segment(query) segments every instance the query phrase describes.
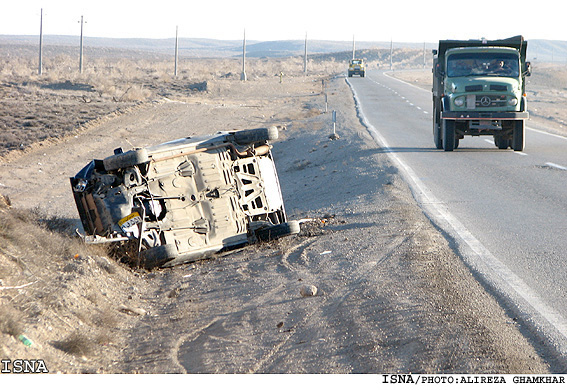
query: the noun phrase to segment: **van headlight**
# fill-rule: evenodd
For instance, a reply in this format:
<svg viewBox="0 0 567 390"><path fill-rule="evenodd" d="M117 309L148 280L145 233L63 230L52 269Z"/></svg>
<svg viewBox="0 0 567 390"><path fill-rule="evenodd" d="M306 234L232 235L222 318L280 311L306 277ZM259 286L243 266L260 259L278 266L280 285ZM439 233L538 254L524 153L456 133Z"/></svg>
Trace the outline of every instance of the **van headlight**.
<svg viewBox="0 0 567 390"><path fill-rule="evenodd" d="M518 99L515 97L513 97L508 100L508 104L511 106L516 106L518 103Z"/></svg>
<svg viewBox="0 0 567 390"><path fill-rule="evenodd" d="M460 96L460 97L455 98L454 103L457 107L461 107L463 106L465 102L465 98L464 96Z"/></svg>

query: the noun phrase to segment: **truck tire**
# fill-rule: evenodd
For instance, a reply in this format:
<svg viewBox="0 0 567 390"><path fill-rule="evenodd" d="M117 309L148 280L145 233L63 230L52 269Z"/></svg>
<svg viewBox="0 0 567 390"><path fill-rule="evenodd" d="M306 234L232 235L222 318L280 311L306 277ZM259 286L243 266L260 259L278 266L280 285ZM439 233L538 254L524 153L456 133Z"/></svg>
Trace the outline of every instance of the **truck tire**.
<svg viewBox="0 0 567 390"><path fill-rule="evenodd" d="M269 140L273 140L277 139L279 135L278 129L275 125L267 128L263 128L251 129L236 131L233 133L234 141L240 144L249 144L261 141Z"/></svg>
<svg viewBox="0 0 567 390"><path fill-rule="evenodd" d="M262 228L255 231L255 235L259 241L268 241L289 235L296 234L300 233L300 225L298 221L288 221L280 224Z"/></svg>
<svg viewBox="0 0 567 390"><path fill-rule="evenodd" d="M433 129L433 133L434 143L437 149L443 149L443 141L442 134L439 122L437 121L435 117L434 116Z"/></svg>
<svg viewBox="0 0 567 390"><path fill-rule="evenodd" d="M524 120L517 120L514 124L512 143L512 147L514 151L523 151L525 144L525 124Z"/></svg>
<svg viewBox="0 0 567 390"><path fill-rule="evenodd" d="M455 121L443 119L441 123L442 128L443 140L443 147L444 151L453 151L455 147Z"/></svg>
<svg viewBox="0 0 567 390"><path fill-rule="evenodd" d="M510 145L510 140L504 137L500 136L494 136L494 140L495 144L498 148L503 150L508 148Z"/></svg>
<svg viewBox="0 0 567 390"><path fill-rule="evenodd" d="M126 168L141 164L149 162L149 158L147 150L142 148L142 149L133 150L122 153L117 154L108 157L103 160L104 167L106 171L112 171L124 168Z"/></svg>

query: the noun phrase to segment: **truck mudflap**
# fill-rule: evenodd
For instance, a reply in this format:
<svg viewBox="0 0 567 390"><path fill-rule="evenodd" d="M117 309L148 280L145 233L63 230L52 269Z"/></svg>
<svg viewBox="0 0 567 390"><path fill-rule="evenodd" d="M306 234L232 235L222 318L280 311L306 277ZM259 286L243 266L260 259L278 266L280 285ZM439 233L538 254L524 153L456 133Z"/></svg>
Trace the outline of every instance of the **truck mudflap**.
<svg viewBox="0 0 567 390"><path fill-rule="evenodd" d="M441 111L441 119L454 120L524 120L529 119L529 112L469 112L447 111Z"/></svg>

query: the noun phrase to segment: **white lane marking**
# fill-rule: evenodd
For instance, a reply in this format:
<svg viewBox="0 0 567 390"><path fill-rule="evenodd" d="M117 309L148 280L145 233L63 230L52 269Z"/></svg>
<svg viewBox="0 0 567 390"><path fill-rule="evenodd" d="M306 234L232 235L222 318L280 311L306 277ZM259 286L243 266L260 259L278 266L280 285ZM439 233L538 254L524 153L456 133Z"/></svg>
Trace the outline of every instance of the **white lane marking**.
<svg viewBox="0 0 567 390"><path fill-rule="evenodd" d="M562 170L567 170L567 167L563 166L550 162L546 162L545 164L551 167Z"/></svg>
<svg viewBox="0 0 567 390"><path fill-rule="evenodd" d="M415 106L415 108L421 111L426 115L429 115L429 112L425 110L422 110L422 108L418 106L416 106L412 103L406 98L402 96L396 91L391 88L384 85L375 80L370 77L368 77L372 82L389 90L392 91L401 98L407 102L412 106ZM402 81L394 78L392 78L403 83L406 83ZM421 90L422 88L417 87ZM412 84L407 84L410 85Z"/></svg>
<svg viewBox="0 0 567 390"><path fill-rule="evenodd" d="M427 91L431 92L431 91L416 85L410 83L399 79L392 76L388 73L394 73L392 72L384 72L383 75L389 78L400 82L407 85L418 89L423 91Z"/></svg>
<svg viewBox="0 0 567 390"><path fill-rule="evenodd" d="M519 297L515 304L525 321L531 325L534 331L543 333L547 337L553 339L559 335L563 338L563 342L556 346L561 354L567 353L567 321L563 315L545 303L539 295L503 263L499 260L454 216L445 207L445 203L441 203L432 193L410 166L406 164L398 154L392 150L385 139L369 121L365 115L358 96L351 83L347 79L347 84L350 86L361 121L366 127L377 143L387 150L387 154L394 164L398 166L403 177L410 187L415 198L422 208L441 229L464 243L461 249L463 260L492 286L496 292L504 290L506 295ZM547 322L553 328L550 332L546 332L541 325Z"/></svg>
<svg viewBox="0 0 567 390"><path fill-rule="evenodd" d="M567 140L567 137L551 133L541 130L536 129L531 127L527 127L525 128L531 131L546 135L558 138L565 140Z"/></svg>

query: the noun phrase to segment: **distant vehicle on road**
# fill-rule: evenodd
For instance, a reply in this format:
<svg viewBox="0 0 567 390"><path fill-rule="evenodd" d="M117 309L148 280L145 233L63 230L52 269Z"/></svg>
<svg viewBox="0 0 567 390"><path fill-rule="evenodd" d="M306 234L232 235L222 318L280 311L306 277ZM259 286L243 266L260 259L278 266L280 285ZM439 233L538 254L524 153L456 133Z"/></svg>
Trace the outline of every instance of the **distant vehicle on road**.
<svg viewBox="0 0 567 390"><path fill-rule="evenodd" d="M354 75L358 75L361 77L365 77L365 73L366 67L364 59L352 59L349 61L348 76L348 77L352 77Z"/></svg>
<svg viewBox="0 0 567 390"><path fill-rule="evenodd" d="M448 40L439 41L438 50L433 50L434 57L433 66L433 128L434 142L437 148L451 151L458 147L460 139L467 135L475 136L492 135L496 146L500 149L511 148L516 151L523 151L525 144L525 121L528 117L525 89L525 77L531 74L530 62L526 62L527 43L521 35L501 40L470 40L466 41Z"/></svg>
<svg viewBox="0 0 567 390"><path fill-rule="evenodd" d="M180 139L158 145L124 152L120 149L115 150L115 154L100 160L94 160L70 179L75 201L88 243L114 243L120 246L134 246L139 265L148 268L171 266L208 257L217 252L260 241L273 239L300 232L299 221L287 221L278 178L271 151L270 140L278 139L279 127L273 127L222 132L212 135Z"/></svg>

